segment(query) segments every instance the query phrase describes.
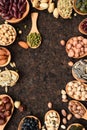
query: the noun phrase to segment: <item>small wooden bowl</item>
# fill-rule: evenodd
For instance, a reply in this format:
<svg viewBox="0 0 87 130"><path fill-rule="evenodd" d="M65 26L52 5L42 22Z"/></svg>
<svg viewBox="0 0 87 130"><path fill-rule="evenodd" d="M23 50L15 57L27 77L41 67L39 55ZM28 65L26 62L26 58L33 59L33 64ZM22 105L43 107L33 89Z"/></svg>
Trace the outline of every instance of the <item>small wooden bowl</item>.
<svg viewBox="0 0 87 130"><path fill-rule="evenodd" d="M74 0L73 8L75 11L77 13L81 15L87 15L87 13L83 13L79 10L76 8L76 1L78 0Z"/></svg>
<svg viewBox="0 0 87 130"><path fill-rule="evenodd" d="M79 59L84 57L87 56L87 53L84 53L84 54L78 57L73 57L71 58ZM75 37L72 37L67 41L66 46L66 51L68 55L68 51L67 46L68 42L74 38Z"/></svg>
<svg viewBox="0 0 87 130"><path fill-rule="evenodd" d="M69 125L67 129L68 130L69 130L71 126L75 125L76 126L83 126L83 125L78 123L74 123L70 125ZM86 130L85 127L84 130Z"/></svg>
<svg viewBox="0 0 87 130"><path fill-rule="evenodd" d="M82 20L79 25L78 29L82 34L87 35L87 31L86 33L81 27L84 21L86 20L87 22L87 18L86 18Z"/></svg>
<svg viewBox="0 0 87 130"><path fill-rule="evenodd" d="M11 54L9 50L3 47L0 47L1 48L2 48L8 52L9 54L7 61L5 64L1 65L0 66L1 67L7 66L10 62L11 60Z"/></svg>
<svg viewBox="0 0 87 130"><path fill-rule="evenodd" d="M5 43L3 44L4 43L0 41L0 45L3 46L8 46L12 44L12 42L13 44L16 39L17 34L15 29L12 25L8 24L1 24L0 26L4 26L2 25L10 27L13 29L15 38L13 39L14 40L6 44Z"/></svg>
<svg viewBox="0 0 87 130"><path fill-rule="evenodd" d="M37 8L36 9L41 11L42 10L46 10L39 7L35 7L33 8ZM48 4L52 2L52 0L49 0ZM32 5L33 5L33 1L35 0L31 0Z"/></svg>
<svg viewBox="0 0 87 130"><path fill-rule="evenodd" d="M23 118L20 122L18 126L18 130L21 130L21 126L23 123L24 119L28 117L29 118L34 118L39 121L39 129L41 129L41 123L39 119L37 117L33 116L27 116Z"/></svg>
<svg viewBox="0 0 87 130"><path fill-rule="evenodd" d="M30 8L30 6L28 0L26 0L27 4L26 6L26 10L23 15L22 18L17 18L19 19L13 18L9 20L6 20L7 22L12 23L17 23L21 21L28 15Z"/></svg>

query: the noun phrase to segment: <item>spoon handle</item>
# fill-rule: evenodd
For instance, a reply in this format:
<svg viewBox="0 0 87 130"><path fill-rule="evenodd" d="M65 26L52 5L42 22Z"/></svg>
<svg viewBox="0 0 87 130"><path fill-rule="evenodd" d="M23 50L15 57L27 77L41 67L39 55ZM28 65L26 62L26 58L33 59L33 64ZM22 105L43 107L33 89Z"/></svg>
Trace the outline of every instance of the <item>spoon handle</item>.
<svg viewBox="0 0 87 130"><path fill-rule="evenodd" d="M86 120L87 120L87 109L86 112L82 118Z"/></svg>
<svg viewBox="0 0 87 130"><path fill-rule="evenodd" d="M35 12L31 14L32 24L31 32L37 32L38 34L37 23L38 13Z"/></svg>

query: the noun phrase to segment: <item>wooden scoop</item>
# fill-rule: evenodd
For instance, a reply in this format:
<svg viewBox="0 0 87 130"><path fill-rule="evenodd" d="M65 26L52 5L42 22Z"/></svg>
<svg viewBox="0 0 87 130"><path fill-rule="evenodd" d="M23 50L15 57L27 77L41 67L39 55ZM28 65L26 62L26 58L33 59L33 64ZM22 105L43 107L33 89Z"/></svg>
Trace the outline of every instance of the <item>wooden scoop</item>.
<svg viewBox="0 0 87 130"><path fill-rule="evenodd" d="M59 124L56 128L55 126L55 128L49 125L49 126L46 125L47 130L58 130L60 124L60 116L57 111L53 110L49 110L45 115L45 123L47 120L47 116L51 113L56 113L56 114L58 118L58 123L56 124Z"/></svg>
<svg viewBox="0 0 87 130"><path fill-rule="evenodd" d="M86 83L87 81L83 79L77 77L77 76L73 70L72 69L72 74L75 79L81 82Z"/></svg>
<svg viewBox="0 0 87 130"><path fill-rule="evenodd" d="M39 119L37 117L33 116L27 116L23 118L20 122L18 128L18 130L21 130L21 126L23 123L24 119L28 117L29 118L34 118L39 121L39 129L41 129L41 123Z"/></svg>
<svg viewBox="0 0 87 130"><path fill-rule="evenodd" d="M14 103L11 97L5 94L1 94L3 95L0 95L0 99L2 99L4 97L8 97L10 99L12 106L11 115L7 117L5 124L1 125L0 126L0 130L4 130L5 127L9 121L13 113L14 109Z"/></svg>
<svg viewBox="0 0 87 130"><path fill-rule="evenodd" d="M34 12L36 13L33 13L31 14L32 24L31 30L28 35L32 34L30 33L35 33L40 34L37 28L37 23L38 13ZM34 49L39 47L41 43L41 40L36 47L36 44L35 46L31 46L31 43L28 42L29 46L30 47Z"/></svg>
<svg viewBox="0 0 87 130"><path fill-rule="evenodd" d="M82 58L86 56L87 56L87 53L84 53L84 54L78 57L73 56L72 58L76 58L77 59ZM67 47L68 43L71 44L68 42L74 38L75 37L73 37L69 39L66 44L66 51L68 55L68 51Z"/></svg>
<svg viewBox="0 0 87 130"><path fill-rule="evenodd" d="M66 85L66 92L68 96L69 94L69 98L70 97L76 100L78 99L75 99L73 95L70 95L68 90L69 85L67 85L71 82L74 83L78 83L80 81L74 80L72 81L71 81L68 83ZM77 100L82 101L87 101L87 100L81 100L80 98ZM83 84L86 88L87 86L87 85L83 83L80 84ZM74 86L73 87L74 89ZM72 91L72 90L71 89L71 91Z"/></svg>
<svg viewBox="0 0 87 130"><path fill-rule="evenodd" d="M87 119L87 110L85 106L81 103L80 102L75 100L71 100L70 102L69 100L69 105L71 102L75 102L81 105L85 111L85 113L81 118L85 119L86 121ZM74 115L75 115L75 113L69 109L69 108L68 106L69 111Z"/></svg>
<svg viewBox="0 0 87 130"><path fill-rule="evenodd" d="M87 21L87 18L86 18L82 20L79 25L78 30L83 34L87 35L87 31L86 33L81 27L84 21Z"/></svg>
<svg viewBox="0 0 87 130"><path fill-rule="evenodd" d="M26 10L21 18L15 19L17 18L13 18L9 20L6 20L7 22L12 23L17 23L24 19L28 14L30 9L30 6L28 0L26 0L27 4L26 6Z"/></svg>
<svg viewBox="0 0 87 130"><path fill-rule="evenodd" d="M82 13L81 11L76 8L76 1L78 0L74 0L73 9L74 7L75 12L81 15L87 15L87 13Z"/></svg>
<svg viewBox="0 0 87 130"><path fill-rule="evenodd" d="M69 125L67 129L68 130L70 130L71 126L75 125L76 126L83 126L83 125L78 123L74 123L70 125ZM86 130L85 127L84 130Z"/></svg>

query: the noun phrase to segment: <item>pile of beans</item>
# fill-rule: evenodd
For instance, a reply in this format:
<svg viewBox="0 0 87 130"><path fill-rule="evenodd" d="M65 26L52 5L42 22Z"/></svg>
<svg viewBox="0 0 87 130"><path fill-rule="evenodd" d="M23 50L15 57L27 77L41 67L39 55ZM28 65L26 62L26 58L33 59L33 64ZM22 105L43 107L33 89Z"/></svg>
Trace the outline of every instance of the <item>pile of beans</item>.
<svg viewBox="0 0 87 130"><path fill-rule="evenodd" d="M6 122L8 117L11 115L12 105L11 101L9 97L6 96L1 99L0 100L0 125L6 124L4 123Z"/></svg>
<svg viewBox="0 0 87 130"><path fill-rule="evenodd" d="M46 127L52 129L53 128L54 129L58 127L59 127L60 122L60 118L57 113L57 112L53 110L54 111L48 111L48 112L45 117L47 117L45 119L45 123Z"/></svg>
<svg viewBox="0 0 87 130"><path fill-rule="evenodd" d="M38 120L32 117L31 118L27 117L26 117L23 122L22 127L21 125L21 130L39 130L39 124Z"/></svg>
<svg viewBox="0 0 87 130"><path fill-rule="evenodd" d="M4 24L0 25L0 45L5 46L9 45L14 42L14 41L16 37L16 31L15 30L11 25L7 24Z"/></svg>
<svg viewBox="0 0 87 130"><path fill-rule="evenodd" d="M14 18L18 19L16 18L21 18L24 13L26 10L26 3L27 5L26 0L0 0L0 13L1 17L2 17L6 20L8 20L14 17Z"/></svg>
<svg viewBox="0 0 87 130"><path fill-rule="evenodd" d="M77 36L79 37L74 37L68 40L67 44L66 45L66 50L68 54L69 57L78 58L85 54L86 52L87 54L87 39L82 37L83 36Z"/></svg>
<svg viewBox="0 0 87 130"><path fill-rule="evenodd" d="M83 117L86 111L84 107L77 101L72 100L69 102L68 109L71 110L69 111L73 113L75 117L79 119Z"/></svg>
<svg viewBox="0 0 87 130"><path fill-rule="evenodd" d="M78 100L86 101L87 99L87 88L83 83L76 81L78 82L72 82L72 81L68 83L68 85L67 89L68 95L69 95L75 99Z"/></svg>
<svg viewBox="0 0 87 130"><path fill-rule="evenodd" d="M7 63L10 53L6 48L0 47L0 64L1 66Z"/></svg>

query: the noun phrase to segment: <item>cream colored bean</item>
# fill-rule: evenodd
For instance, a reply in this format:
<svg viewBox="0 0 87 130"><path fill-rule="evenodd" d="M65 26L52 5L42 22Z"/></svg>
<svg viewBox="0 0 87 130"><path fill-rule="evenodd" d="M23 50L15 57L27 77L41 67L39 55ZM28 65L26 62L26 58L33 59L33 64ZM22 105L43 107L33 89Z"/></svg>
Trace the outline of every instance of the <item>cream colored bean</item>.
<svg viewBox="0 0 87 130"><path fill-rule="evenodd" d="M56 18L60 17L59 16L58 8L55 8L53 12L53 16Z"/></svg>
<svg viewBox="0 0 87 130"><path fill-rule="evenodd" d="M46 3L41 3L40 6L42 9L47 9L48 8L48 4Z"/></svg>
<svg viewBox="0 0 87 130"><path fill-rule="evenodd" d="M54 11L54 3L52 3L54 2L50 3L48 8L48 12L51 13Z"/></svg>

